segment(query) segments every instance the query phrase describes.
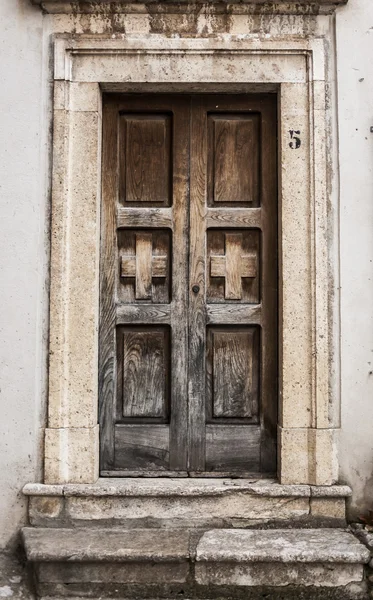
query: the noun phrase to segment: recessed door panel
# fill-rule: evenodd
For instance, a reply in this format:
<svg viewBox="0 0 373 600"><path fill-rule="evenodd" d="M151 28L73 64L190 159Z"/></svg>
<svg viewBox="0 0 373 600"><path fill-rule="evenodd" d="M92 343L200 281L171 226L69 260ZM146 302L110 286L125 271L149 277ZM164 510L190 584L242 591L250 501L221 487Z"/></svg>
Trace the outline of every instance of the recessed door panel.
<svg viewBox="0 0 373 600"><path fill-rule="evenodd" d="M216 113L208 113L207 121L208 135L208 206L240 206L255 207L259 205L260 198L259 179L260 115L255 113Z"/></svg>
<svg viewBox="0 0 373 600"><path fill-rule="evenodd" d="M120 194L122 205L135 206L167 206L171 204L172 198L171 176L172 170L172 154L171 141L172 119L170 115L164 115L150 112L143 114L130 113L121 115L120 122Z"/></svg>

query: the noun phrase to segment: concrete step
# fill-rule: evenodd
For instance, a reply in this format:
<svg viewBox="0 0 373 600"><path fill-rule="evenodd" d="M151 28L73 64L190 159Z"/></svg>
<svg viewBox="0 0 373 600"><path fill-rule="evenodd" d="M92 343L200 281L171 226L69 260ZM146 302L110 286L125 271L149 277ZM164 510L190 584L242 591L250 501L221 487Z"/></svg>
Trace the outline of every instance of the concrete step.
<svg viewBox="0 0 373 600"><path fill-rule="evenodd" d="M126 528L175 527L197 528L278 526L305 527L345 527L345 509L346 499L351 493L350 487L337 485L325 487L304 485L282 485L272 480L196 479L188 478L164 479L123 479L101 479L95 484L77 484L55 485L31 484L25 486L24 492L29 498L29 519L31 525L45 527L100 526L118 526Z"/></svg>
<svg viewBox="0 0 373 600"><path fill-rule="evenodd" d="M334 598L340 600L364 599L368 597L364 576L364 565L369 561L370 553L349 531L341 529L211 530L205 532L183 529L138 529L134 530L87 528L63 529L39 528L24 528L23 536L27 559L33 564L38 595L43 598L77 597L168 598L224 598L319 599Z"/></svg>

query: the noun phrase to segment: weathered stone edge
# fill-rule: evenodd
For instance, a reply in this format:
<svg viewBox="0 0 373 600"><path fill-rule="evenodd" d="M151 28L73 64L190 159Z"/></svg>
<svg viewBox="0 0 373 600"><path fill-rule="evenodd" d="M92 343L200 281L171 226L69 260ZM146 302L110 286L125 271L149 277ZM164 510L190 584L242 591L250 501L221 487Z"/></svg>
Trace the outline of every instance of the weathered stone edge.
<svg viewBox="0 0 373 600"><path fill-rule="evenodd" d="M345 485L333 485L331 486L310 486L311 492L311 497L352 497L352 490L349 486Z"/></svg>
<svg viewBox="0 0 373 600"><path fill-rule="evenodd" d="M244 531L240 530L206 530L196 546L196 562L220 564L234 563L241 564L271 562L288 564L289 563L330 563L367 564L370 559L370 552L353 534L345 529L320 529L312 530L312 535L320 538L321 544L317 546L309 542L308 537L303 536L310 530L292 530L278 529L269 531L257 530ZM274 533L277 537L284 540L284 551L280 554L277 546L272 547L271 540ZM293 545L295 536L307 543L304 547L298 548ZM248 551L247 543L256 549ZM256 534L258 538L257 543L252 539ZM261 544L266 539L266 545ZM248 541L246 535L250 536Z"/></svg>
<svg viewBox="0 0 373 600"><path fill-rule="evenodd" d="M170 537L170 531L166 532L168 537L158 544L155 536L160 534L154 530L137 530L136 535L141 534L144 542L140 550L138 545L127 541L123 542L123 533L133 533L127 530L71 528L56 529L27 527L21 530L27 557L32 562L50 561L87 562L103 561L116 562L182 562L189 559L199 562L219 564L236 563L240 564L273 562L288 564L310 563L367 564L370 559L370 552L353 534L341 529L333 531L332 540L330 538L330 530L317 529L313 535L320 537L320 546L311 545L308 549L293 547L294 533L302 538L303 531L276 530L276 535L285 539L285 552L279 553L277 548L273 547L269 538L265 547L251 539L249 543L252 547L252 551L247 552L247 542L245 532L234 530L239 535L232 537L232 530L208 530L197 540L192 543L189 531L173 531L178 534ZM250 530L250 537L256 534L262 541L268 532ZM222 553L222 538L227 531L230 535L225 539ZM211 540L216 538L216 543L211 544Z"/></svg>
<svg viewBox="0 0 373 600"><path fill-rule="evenodd" d="M245 484L236 485L233 483L224 484L220 481L208 487L202 486L197 483L190 484L189 480L182 483L176 481L173 489L170 485L164 486L163 482L155 480L145 486L136 484L136 480L113 484L100 481L96 484L73 484L51 485L36 483L26 484L23 489L23 494L27 496L66 496L95 497L121 496L134 497L164 497L181 496L185 497L212 496L218 496L237 493L244 493L256 496L277 497L349 497L353 493L350 487L344 485L322 486L294 485L268 484L259 485Z"/></svg>
<svg viewBox="0 0 373 600"><path fill-rule="evenodd" d="M95 2L84 0L31 0L31 3L38 6L48 13L57 14L100 12L107 10L109 6L118 12L131 12L131 6L135 7L133 12L139 12L137 6L151 5L152 11L163 12L163 5L167 7L167 12L172 12L172 6L168 5L164 2L157 3L152 0L131 0L127 3L120 0L100 0ZM302 10L308 7L312 10L314 14L318 7L323 10L328 9L331 13L340 6L347 4L348 0L296 0L292 2L284 0L224 0L219 2L220 6L226 4L230 7L235 6L240 7L251 6L259 11L263 9L267 12L272 9L280 12L288 13L298 9ZM212 6L217 4L217 0L179 0L179 2L175 2L178 6L178 12L183 5L190 5L211 4Z"/></svg>
<svg viewBox="0 0 373 600"><path fill-rule="evenodd" d="M27 558L30 562L94 562L98 561L107 562L168 562L179 563L187 560L191 557L189 535L188 531L177 531L177 538L175 544L175 535L170 538L170 531L161 531L167 534L168 539L163 535L162 540L158 542L155 536L160 536L160 532L154 530L138 530L130 533L134 537L140 533L143 537L143 543L141 549L135 544L132 548L130 543L123 542L123 530L110 528L111 529L63 528L59 529L24 527L21 532ZM66 546L66 536L70 544Z"/></svg>

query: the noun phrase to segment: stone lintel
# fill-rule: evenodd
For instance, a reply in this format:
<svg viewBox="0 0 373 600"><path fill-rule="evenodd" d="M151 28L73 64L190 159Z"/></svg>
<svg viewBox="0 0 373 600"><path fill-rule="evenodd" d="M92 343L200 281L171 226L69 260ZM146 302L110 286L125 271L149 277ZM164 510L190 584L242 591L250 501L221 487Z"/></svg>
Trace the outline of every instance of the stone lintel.
<svg viewBox="0 0 373 600"><path fill-rule="evenodd" d="M312 15L319 14L330 14L338 7L347 4L348 0L298 0L294 2L286 2L282 0L228 0L217 1L213 0L182 0L178 2L154 2L154 0L132 0L128 2L109 0L88 1L82 0L73 1L59 0L31 0L32 4L40 6L45 12L53 14L84 13L88 14L137 13L145 12L151 14L197 12L201 11L201 5L209 5L209 11L216 14L226 13L231 14L259 13L268 14L307 14Z"/></svg>

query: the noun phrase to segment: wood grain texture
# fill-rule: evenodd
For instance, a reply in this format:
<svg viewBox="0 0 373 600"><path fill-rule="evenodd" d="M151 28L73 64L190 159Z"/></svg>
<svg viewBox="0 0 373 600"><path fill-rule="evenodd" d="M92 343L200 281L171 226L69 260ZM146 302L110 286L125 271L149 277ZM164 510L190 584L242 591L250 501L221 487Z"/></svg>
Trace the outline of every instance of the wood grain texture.
<svg viewBox="0 0 373 600"><path fill-rule="evenodd" d="M153 303L169 303L171 298L171 262L172 248L171 231L157 228L152 230L120 229L117 235L120 260L120 278L118 288L118 298L120 302L130 304L147 301Z"/></svg>
<svg viewBox="0 0 373 600"><path fill-rule="evenodd" d="M188 416L188 470L197 471L205 471L205 424L204 420L205 408L205 365L206 343L206 304L205 300L206 286L205 276L206 270L206 255L205 251L206 225L207 157L206 118L206 99L202 96L192 97L191 136L190 173L190 210L189 267L190 278L189 287L189 363L188 396L189 407ZM192 290L193 286L198 286L199 291L195 294Z"/></svg>
<svg viewBox="0 0 373 600"><path fill-rule="evenodd" d="M211 358L206 361L206 388L205 471L247 472L251 470L272 472L276 469L275 426L277 419L277 212L276 185L276 101L274 96L237 96L206 96L198 107L199 113L198 129L191 129L202 139L198 145L203 156L199 159L205 170L200 169L200 188L208 207L205 219L207 223L206 314L209 321L214 319L223 326L236 323L242 327L243 322L235 319L234 308L246 304L253 304L253 310L243 315L248 326L261 323L261 343L256 346L255 371L261 379L255 386L261 395L256 394L257 407L251 407L252 416L240 416L212 417L212 400L213 374L210 370ZM221 158L229 144L237 146L238 127L223 127L218 157L214 153L216 148L211 125L212 119L220 118L223 122L228 116L238 121L251 120L256 131L253 137L256 155L247 167L254 170L249 176L240 160L248 148L241 153L232 150L236 166L230 164L229 159ZM257 422L253 446L247 444L249 432L253 431L251 422ZM248 190L252 185L253 195L245 200L243 190ZM215 187L215 171L219 171L220 188ZM218 256L216 264L211 266L211 256ZM226 185L223 178L230 179L230 170L235 174ZM215 382L216 388L223 385L223 381ZM225 397L224 403L228 400L232 390ZM215 304L219 306L217 311L212 310ZM227 199L228 188L231 200ZM221 273L225 266L225 277ZM248 128L245 135L248 140ZM243 225L234 227L234 223Z"/></svg>
<svg viewBox="0 0 373 600"><path fill-rule="evenodd" d="M101 276L104 282L110 274L110 285L101 285L100 365L106 384L100 392L101 456L101 473L156 473L186 471L187 451L187 320L185 316L187 303L188 177L190 99L156 94L149 96L107 94L104 98L105 112L104 124L103 185L102 254L106 259ZM163 323L168 325L169 339L162 347L160 334L152 335ZM127 326L143 326L141 333L130 332ZM167 390L163 391L162 376L167 379ZM123 330L127 331L125 345L123 341ZM177 137L172 134L173 127L177 127ZM106 361L105 348L110 359ZM126 393L127 403L122 402Z"/></svg>
<svg viewBox="0 0 373 600"><path fill-rule="evenodd" d="M153 424L128 424L124 425L118 424L115 427L115 469L121 469L132 470L136 469L148 471L163 471L169 469L169 428L167 425Z"/></svg>
<svg viewBox="0 0 373 600"><path fill-rule="evenodd" d="M243 418L251 417L257 413L258 405L259 355L258 333L255 328L249 328L245 330L211 330L211 343L212 399L212 417Z"/></svg>
<svg viewBox="0 0 373 600"><path fill-rule="evenodd" d="M135 324L170 324L171 320L171 307L168 305L160 304L144 305L127 305L119 304L116 308L116 325Z"/></svg>
<svg viewBox="0 0 373 600"><path fill-rule="evenodd" d="M278 401L278 274L278 219L277 196L277 158L276 137L273 133L277 126L277 118L276 103L270 95L262 99L261 130L262 143L260 151L261 171L261 191L263 220L262 233L262 299L263 309L262 313L261 354L261 469L264 473L276 471L276 440Z"/></svg>
<svg viewBox="0 0 373 600"><path fill-rule="evenodd" d="M114 469L114 430L116 391L116 334L115 323L116 317L115 296L117 251L116 238L116 213L114 200L117 196L118 182L117 178L118 166L117 144L118 140L118 112L115 103L103 105L102 174L101 242L100 253L100 311L99 334L99 379L98 383L99 405L100 440L100 469Z"/></svg>
<svg viewBox="0 0 373 600"><path fill-rule="evenodd" d="M150 114L127 114L121 116L120 159L120 182L121 200L124 205L128 203L135 205L147 205L155 203L165 206L170 204L171 192L170 180L171 168L171 119L170 115Z"/></svg>
<svg viewBox="0 0 373 600"><path fill-rule="evenodd" d="M214 228L221 227L225 229L228 228L240 228L244 227L255 228L261 229L261 221L262 213L261 209L256 208L251 210L237 208L233 211L228 211L224 209L209 208L207 212L207 228Z"/></svg>
<svg viewBox="0 0 373 600"><path fill-rule="evenodd" d="M169 377L170 373L169 354L169 333L167 328L152 327L135 330L131 328L123 327L117 331L118 349L118 407L117 422L122 418L137 417L168 418L169 410Z"/></svg>
<svg viewBox="0 0 373 600"><path fill-rule="evenodd" d="M224 426L211 424L206 426L206 470L216 472L223 471L237 473L248 473L262 470L260 469L260 453L261 431L259 426L226 425Z"/></svg>
<svg viewBox="0 0 373 600"><path fill-rule="evenodd" d="M170 458L169 469L174 470L187 470L188 450L188 294L188 290L189 196L190 132L190 98L183 96L173 97L172 105L174 129L173 192L173 244L172 267L172 306L171 319L172 337L171 352L172 370L171 379L172 399L170 429Z"/></svg>
<svg viewBox="0 0 373 600"><path fill-rule="evenodd" d="M251 229L239 230L209 229L207 233L207 247L208 261L210 266L207 287L207 296L208 302L228 302L233 301L243 303L260 303L260 231Z"/></svg>
<svg viewBox="0 0 373 600"><path fill-rule="evenodd" d="M117 228L130 228L128 227L136 228L143 227L147 229L150 228L172 228L172 209L168 208L148 208L145 212L144 209L118 207L117 212Z"/></svg>
<svg viewBox="0 0 373 600"><path fill-rule="evenodd" d="M136 234L136 271L135 294L136 300L147 300L151 298L152 276L152 234L143 232Z"/></svg>
<svg viewBox="0 0 373 600"><path fill-rule="evenodd" d="M104 97L103 205L101 271L100 378L100 419L102 434L101 473L152 476L176 474L194 476L231 474L238 476L276 471L277 386L277 233L276 160L276 95L109 95ZM153 160L148 172L140 181L138 173L145 169L145 160ZM139 157L139 146L145 143L147 149ZM167 344L162 336L165 329L170 333ZM136 149L127 141L136 140Z"/></svg>
<svg viewBox="0 0 373 600"><path fill-rule="evenodd" d="M219 324L234 325L244 325L246 324L261 325L261 305L240 305L223 303L225 304L211 304L207 305L207 324L210 325Z"/></svg>
<svg viewBox="0 0 373 600"><path fill-rule="evenodd" d="M209 114L207 125L209 133L209 167L208 196L209 206L220 205L230 206L241 205L253 207L259 205L259 118L258 114L245 114L223 113Z"/></svg>

